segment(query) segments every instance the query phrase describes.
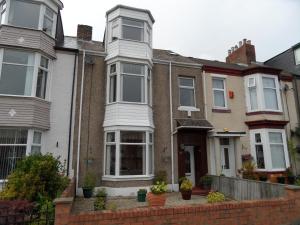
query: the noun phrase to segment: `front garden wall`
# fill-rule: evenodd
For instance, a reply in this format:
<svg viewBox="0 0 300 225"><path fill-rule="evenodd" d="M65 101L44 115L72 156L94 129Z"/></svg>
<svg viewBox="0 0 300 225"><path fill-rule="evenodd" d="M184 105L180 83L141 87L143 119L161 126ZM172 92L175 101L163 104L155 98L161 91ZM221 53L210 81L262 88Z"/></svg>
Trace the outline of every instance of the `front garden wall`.
<svg viewBox="0 0 300 225"><path fill-rule="evenodd" d="M189 224L210 225L287 225L300 219L300 189L287 188L287 197L273 200L256 200L237 202L231 202L219 204L210 204L190 206L184 206L168 208L161 207L143 208L129 210L94 212L75 214L71 214L70 208L73 202L66 203L62 201L61 203L57 202L56 207L56 216L55 225L110 225L168 225L174 224L183 225Z"/></svg>

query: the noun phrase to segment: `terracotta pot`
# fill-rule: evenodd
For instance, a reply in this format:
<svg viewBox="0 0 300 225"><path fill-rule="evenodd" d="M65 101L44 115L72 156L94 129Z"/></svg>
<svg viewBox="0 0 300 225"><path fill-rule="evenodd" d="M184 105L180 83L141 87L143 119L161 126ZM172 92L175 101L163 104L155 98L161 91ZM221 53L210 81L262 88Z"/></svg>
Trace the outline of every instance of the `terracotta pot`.
<svg viewBox="0 0 300 225"><path fill-rule="evenodd" d="M191 199L192 191L193 190L189 190L187 191L181 190L180 193L181 191L182 199L185 200L190 200Z"/></svg>
<svg viewBox="0 0 300 225"><path fill-rule="evenodd" d="M166 197L165 194L154 194L150 192L147 194L147 198L149 206L153 207L154 206L164 206L166 201Z"/></svg>

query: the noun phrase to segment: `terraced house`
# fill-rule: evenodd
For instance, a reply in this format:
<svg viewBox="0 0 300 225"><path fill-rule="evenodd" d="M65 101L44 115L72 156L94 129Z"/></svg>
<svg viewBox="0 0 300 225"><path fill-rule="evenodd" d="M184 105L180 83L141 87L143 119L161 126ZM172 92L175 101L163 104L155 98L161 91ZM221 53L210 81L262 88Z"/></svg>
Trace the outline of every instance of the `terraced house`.
<svg viewBox="0 0 300 225"><path fill-rule="evenodd" d="M77 37L64 36L59 11L62 7L62 3L56 1L28 3L28 11L37 8L37 22L32 18L33 12L24 14L19 13L15 15L31 18L21 18L22 24L12 24L11 14L15 3L27 6L27 1L10 0L2 4L4 22L1 27L0 42L3 47L2 67L0 87L3 91L0 116L1 138L0 166L11 169L12 156L19 151L23 152L13 160L33 151L52 152L66 160L68 175L76 177L77 194L81 195L81 188L87 172L95 174L98 187L105 187L110 195L135 195L137 190L142 187L148 187L152 184L155 174L165 171L170 190L178 190L178 179L186 175L197 188L200 178L208 173L229 176L239 176L238 170L242 167L242 161L252 156L257 165L257 171L273 174L284 172L291 165L287 144L291 132L298 124L294 93L291 89L293 78L288 72L256 62L255 49L249 40L244 40L230 50L225 62L213 61L183 56L169 50L153 49L152 38L155 21L149 10L118 5L106 12L106 28L103 42L92 41L92 27L78 24ZM23 24L27 19L30 24L36 22L36 27ZM27 56L25 63L23 55Z"/></svg>

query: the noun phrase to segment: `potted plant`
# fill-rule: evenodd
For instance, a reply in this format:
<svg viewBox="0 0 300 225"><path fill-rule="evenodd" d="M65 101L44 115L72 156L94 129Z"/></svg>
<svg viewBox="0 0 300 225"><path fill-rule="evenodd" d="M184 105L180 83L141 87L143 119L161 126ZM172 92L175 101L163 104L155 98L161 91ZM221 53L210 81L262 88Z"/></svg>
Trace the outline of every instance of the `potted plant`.
<svg viewBox="0 0 300 225"><path fill-rule="evenodd" d="M259 175L259 180L265 182L268 180L268 177L266 173L262 173L260 174Z"/></svg>
<svg viewBox="0 0 300 225"><path fill-rule="evenodd" d="M84 178L84 182L82 187L84 198L90 198L92 197L95 186L95 176L91 173L87 173Z"/></svg>
<svg viewBox="0 0 300 225"><path fill-rule="evenodd" d="M138 202L145 202L146 201L146 197L147 191L146 189L139 189L137 193L137 198Z"/></svg>
<svg viewBox="0 0 300 225"><path fill-rule="evenodd" d="M165 204L166 198L165 194L167 190L167 186L165 182L162 181L162 182L157 181L156 184L155 184L149 189L152 191L147 194L147 199L150 207L151 206L164 206Z"/></svg>
<svg viewBox="0 0 300 225"><path fill-rule="evenodd" d="M285 184L285 177L281 175L277 177L277 182L283 184Z"/></svg>
<svg viewBox="0 0 300 225"><path fill-rule="evenodd" d="M200 183L203 189L208 190L212 189L211 188L212 181L212 177L206 175L200 178Z"/></svg>
<svg viewBox="0 0 300 225"><path fill-rule="evenodd" d="M288 184L293 185L295 182L295 177L293 173L291 168L289 168L291 167L287 168L286 172L287 174L287 178Z"/></svg>
<svg viewBox="0 0 300 225"><path fill-rule="evenodd" d="M180 186L180 190L182 197L183 200L189 200L191 199L192 191L192 186L193 186L191 181L187 178L183 180Z"/></svg>
<svg viewBox="0 0 300 225"><path fill-rule="evenodd" d="M256 165L253 161L253 159L250 159L245 161L244 160L243 165L241 170L242 174L242 178L245 179L256 180L257 178L255 174Z"/></svg>
<svg viewBox="0 0 300 225"><path fill-rule="evenodd" d="M188 178L184 176L185 177L181 177L178 179L179 187L180 189L181 184L184 180L188 179Z"/></svg>

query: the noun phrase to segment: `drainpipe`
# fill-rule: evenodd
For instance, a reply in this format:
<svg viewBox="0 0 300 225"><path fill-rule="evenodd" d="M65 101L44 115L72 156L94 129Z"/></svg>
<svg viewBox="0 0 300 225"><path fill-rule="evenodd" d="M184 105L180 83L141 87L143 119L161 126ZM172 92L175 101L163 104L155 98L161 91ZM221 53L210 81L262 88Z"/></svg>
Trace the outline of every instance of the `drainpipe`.
<svg viewBox="0 0 300 225"><path fill-rule="evenodd" d="M206 92L206 74L204 70L202 72L202 77L203 89L204 105L204 111L205 119L207 119L207 102L206 97L207 99Z"/></svg>
<svg viewBox="0 0 300 225"><path fill-rule="evenodd" d="M172 191L176 190L175 189L174 178L174 152L173 135L173 114L172 110L173 106L172 101L172 67L172 63L170 60L169 65L169 91L170 99L169 97L170 103L170 120L171 138L171 171L172 187Z"/></svg>
<svg viewBox="0 0 300 225"><path fill-rule="evenodd" d="M84 49L83 51L82 69L81 85L80 96L80 104L78 124L78 133L77 150L77 162L76 179L76 191L78 190L79 180L79 166L80 144L81 132L81 128L82 110L83 95L84 79L85 63L85 59L86 53Z"/></svg>

